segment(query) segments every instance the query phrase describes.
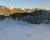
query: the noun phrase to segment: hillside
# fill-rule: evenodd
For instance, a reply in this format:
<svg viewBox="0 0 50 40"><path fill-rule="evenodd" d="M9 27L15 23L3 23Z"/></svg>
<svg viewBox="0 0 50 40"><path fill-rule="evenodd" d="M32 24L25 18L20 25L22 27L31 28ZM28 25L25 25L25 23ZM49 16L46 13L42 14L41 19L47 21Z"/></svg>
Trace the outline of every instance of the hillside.
<svg viewBox="0 0 50 40"><path fill-rule="evenodd" d="M24 8L26 9L18 8L14 8L10 9L10 8L4 6L0 6L0 20L2 20L6 18L13 18L11 19L15 20L19 19L17 20L22 20L28 22L28 23L37 24L44 23L48 23L46 24L50 23L50 10L40 9L37 8L33 9L28 9ZM16 18L17 18L17 19L16 19Z"/></svg>
<svg viewBox="0 0 50 40"><path fill-rule="evenodd" d="M8 8L4 6L0 6L0 15L6 15L4 14L9 15L10 12L11 14L11 10Z"/></svg>
<svg viewBox="0 0 50 40"><path fill-rule="evenodd" d="M30 13L31 11L31 9L30 9L22 8L24 9L20 8L13 8L11 9L5 6L0 6L0 15L7 15L15 13Z"/></svg>

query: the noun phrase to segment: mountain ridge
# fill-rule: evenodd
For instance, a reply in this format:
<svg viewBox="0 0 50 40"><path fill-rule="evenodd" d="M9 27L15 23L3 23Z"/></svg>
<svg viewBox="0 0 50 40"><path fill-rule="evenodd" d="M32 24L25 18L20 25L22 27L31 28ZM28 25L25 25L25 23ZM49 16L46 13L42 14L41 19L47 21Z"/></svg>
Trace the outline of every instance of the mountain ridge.
<svg viewBox="0 0 50 40"><path fill-rule="evenodd" d="M9 7L5 6L0 6L0 15L8 15L16 13L31 13L35 11L37 12L41 10L43 12L44 11L45 13L46 9L42 9L36 8L33 9L32 7L32 9L28 8L21 8L15 7L11 7L7 6ZM50 13L50 10L46 10L49 11Z"/></svg>

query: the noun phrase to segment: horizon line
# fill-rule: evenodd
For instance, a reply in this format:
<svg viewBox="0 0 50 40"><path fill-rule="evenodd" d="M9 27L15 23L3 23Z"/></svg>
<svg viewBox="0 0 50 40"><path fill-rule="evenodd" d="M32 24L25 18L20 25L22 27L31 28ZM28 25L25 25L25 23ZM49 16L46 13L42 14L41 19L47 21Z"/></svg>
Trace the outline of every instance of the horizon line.
<svg viewBox="0 0 50 40"><path fill-rule="evenodd" d="M25 8L36 9L34 8L43 9L50 10L49 8L39 7L23 7L15 5L0 5L1 6L11 7L20 8Z"/></svg>

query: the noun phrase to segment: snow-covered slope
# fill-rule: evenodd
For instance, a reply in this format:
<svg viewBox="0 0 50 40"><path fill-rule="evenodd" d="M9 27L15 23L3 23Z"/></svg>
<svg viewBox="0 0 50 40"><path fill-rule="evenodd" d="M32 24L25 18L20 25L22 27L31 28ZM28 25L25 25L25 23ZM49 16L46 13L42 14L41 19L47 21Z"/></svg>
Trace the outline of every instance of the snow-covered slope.
<svg viewBox="0 0 50 40"><path fill-rule="evenodd" d="M26 22L15 20L17 21L15 21L8 19L3 20L5 21L0 21L0 40L50 40L50 24L37 24L39 25L34 24L30 24Z"/></svg>

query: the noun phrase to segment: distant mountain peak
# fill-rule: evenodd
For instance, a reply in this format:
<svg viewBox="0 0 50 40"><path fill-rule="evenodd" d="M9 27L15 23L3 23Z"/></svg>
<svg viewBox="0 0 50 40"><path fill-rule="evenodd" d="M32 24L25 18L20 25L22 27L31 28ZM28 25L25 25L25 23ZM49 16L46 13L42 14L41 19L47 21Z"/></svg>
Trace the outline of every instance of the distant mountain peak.
<svg viewBox="0 0 50 40"><path fill-rule="evenodd" d="M10 5L12 6L6 6L10 9L16 8L16 6L14 5Z"/></svg>

